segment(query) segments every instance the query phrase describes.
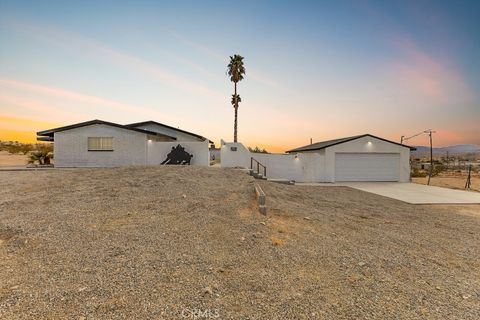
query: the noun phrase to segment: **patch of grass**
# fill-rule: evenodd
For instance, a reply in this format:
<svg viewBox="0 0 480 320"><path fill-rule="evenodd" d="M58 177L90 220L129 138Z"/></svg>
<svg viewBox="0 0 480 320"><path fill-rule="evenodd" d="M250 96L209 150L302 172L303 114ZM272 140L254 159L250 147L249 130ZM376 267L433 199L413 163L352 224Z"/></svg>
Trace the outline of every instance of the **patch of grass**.
<svg viewBox="0 0 480 320"><path fill-rule="evenodd" d="M276 246L283 246L285 242L281 239L274 236L272 236L271 239L273 245Z"/></svg>
<svg viewBox="0 0 480 320"><path fill-rule="evenodd" d="M287 231L287 229L285 227L281 226L279 226L277 230L278 233L286 233Z"/></svg>

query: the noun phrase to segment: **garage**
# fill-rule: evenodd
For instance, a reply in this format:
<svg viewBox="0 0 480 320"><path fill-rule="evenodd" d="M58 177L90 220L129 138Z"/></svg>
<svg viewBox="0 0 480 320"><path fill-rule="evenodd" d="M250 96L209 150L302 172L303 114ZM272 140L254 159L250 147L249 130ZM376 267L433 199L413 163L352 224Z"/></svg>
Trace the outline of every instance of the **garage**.
<svg viewBox="0 0 480 320"><path fill-rule="evenodd" d="M301 177L305 181L332 182L369 182L410 182L410 151L416 148L369 134L360 135L318 142L287 151L287 152L296 156L291 167L303 172L306 178ZM311 154L317 154L318 158L312 158ZM309 177L310 172L314 172Z"/></svg>
<svg viewBox="0 0 480 320"><path fill-rule="evenodd" d="M399 181L400 156L400 153L335 153L335 181L339 182L346 181Z"/></svg>

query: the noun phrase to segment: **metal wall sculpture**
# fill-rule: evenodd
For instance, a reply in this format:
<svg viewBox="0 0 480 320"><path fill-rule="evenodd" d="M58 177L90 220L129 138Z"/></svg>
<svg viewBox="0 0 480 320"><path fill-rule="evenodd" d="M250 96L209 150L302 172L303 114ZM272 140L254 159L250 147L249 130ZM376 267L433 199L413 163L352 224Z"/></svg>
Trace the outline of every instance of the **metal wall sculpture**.
<svg viewBox="0 0 480 320"><path fill-rule="evenodd" d="M168 154L166 159L161 163L162 165L166 164L173 165L190 165L191 160L193 156L184 150L186 149L179 144L176 147L172 147L172 151Z"/></svg>

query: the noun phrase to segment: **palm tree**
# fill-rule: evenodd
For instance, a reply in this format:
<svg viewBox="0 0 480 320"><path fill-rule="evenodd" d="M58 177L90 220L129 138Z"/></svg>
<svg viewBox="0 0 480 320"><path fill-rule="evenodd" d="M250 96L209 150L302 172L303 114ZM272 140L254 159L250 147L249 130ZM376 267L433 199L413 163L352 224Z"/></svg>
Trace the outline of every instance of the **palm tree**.
<svg viewBox="0 0 480 320"><path fill-rule="evenodd" d="M234 105L234 109L236 104L236 103L240 103L242 101L240 95L236 94L238 95L232 95L232 98L231 103L233 107Z"/></svg>
<svg viewBox="0 0 480 320"><path fill-rule="evenodd" d="M234 123L234 142L237 142L237 129L238 107L238 103L241 102L240 96L237 93L237 83L243 79L243 75L245 74L245 70L243 62L243 57L239 55L235 54L234 56L230 56L230 62L227 67L228 69L227 73L230 77L230 79L234 84L234 93L232 96L232 103L234 107L235 112Z"/></svg>

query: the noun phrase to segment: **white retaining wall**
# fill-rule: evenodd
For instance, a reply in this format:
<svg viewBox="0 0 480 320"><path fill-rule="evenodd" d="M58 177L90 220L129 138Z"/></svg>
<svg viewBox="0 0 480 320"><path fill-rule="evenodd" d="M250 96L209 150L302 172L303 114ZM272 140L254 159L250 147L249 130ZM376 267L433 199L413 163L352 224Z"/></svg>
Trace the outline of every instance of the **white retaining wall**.
<svg viewBox="0 0 480 320"><path fill-rule="evenodd" d="M221 147L221 167L237 167L250 168L252 157L262 164L266 166L266 177L276 179L285 179L306 182L322 181L324 177L325 162L323 153L304 153L296 155L288 154L274 154L252 153L240 143L224 143ZM262 168L260 168L260 173L263 173ZM254 162L254 168L256 171L256 165ZM234 152L232 148L238 149Z"/></svg>
<svg viewBox="0 0 480 320"><path fill-rule="evenodd" d="M208 141L200 142L188 142L184 141L176 142L162 142L148 141L147 160L147 165L158 165L162 162L167 158L167 154L171 152L172 148L177 146L179 144L186 149L185 151L193 155L190 165L209 166L210 159L209 150L209 146Z"/></svg>

